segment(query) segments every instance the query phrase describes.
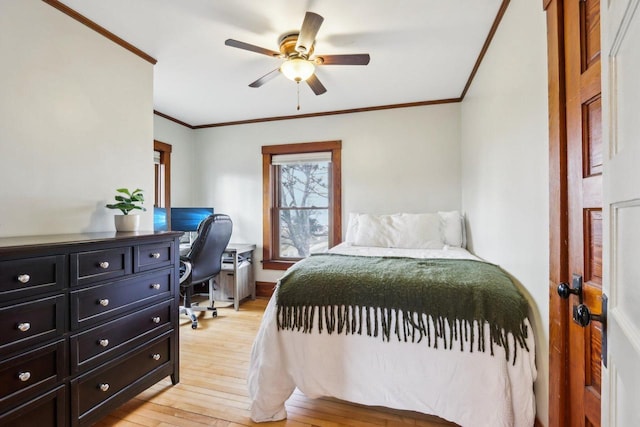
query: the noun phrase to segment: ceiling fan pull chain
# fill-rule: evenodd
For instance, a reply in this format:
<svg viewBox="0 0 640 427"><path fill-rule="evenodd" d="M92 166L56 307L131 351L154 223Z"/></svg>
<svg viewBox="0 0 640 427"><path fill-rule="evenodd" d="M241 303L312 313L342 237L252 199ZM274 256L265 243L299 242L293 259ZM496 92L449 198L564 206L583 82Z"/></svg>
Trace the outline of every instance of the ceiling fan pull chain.
<svg viewBox="0 0 640 427"><path fill-rule="evenodd" d="M299 112L300 108L300 104L299 87L299 81L297 81L297 109Z"/></svg>

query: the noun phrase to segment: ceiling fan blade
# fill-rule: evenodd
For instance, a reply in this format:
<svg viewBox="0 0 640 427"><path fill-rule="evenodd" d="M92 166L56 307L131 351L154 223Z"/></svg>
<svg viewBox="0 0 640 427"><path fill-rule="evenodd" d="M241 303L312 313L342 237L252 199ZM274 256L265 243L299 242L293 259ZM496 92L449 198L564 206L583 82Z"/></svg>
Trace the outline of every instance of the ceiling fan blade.
<svg viewBox="0 0 640 427"><path fill-rule="evenodd" d="M280 68L277 68L266 74L250 84L249 83L249 87L257 88L263 85L274 78L278 76L280 72Z"/></svg>
<svg viewBox="0 0 640 427"><path fill-rule="evenodd" d="M232 39L228 39L225 41L225 45L254 52L274 57L280 57L282 53L254 45Z"/></svg>
<svg viewBox="0 0 640 427"><path fill-rule="evenodd" d="M345 54L343 55L320 55L315 59L319 61L319 65L366 65L370 62L370 58L369 54Z"/></svg>
<svg viewBox="0 0 640 427"><path fill-rule="evenodd" d="M311 75L306 81L307 83L315 94L318 95L324 94L327 90L324 86L319 80L315 74Z"/></svg>
<svg viewBox="0 0 640 427"><path fill-rule="evenodd" d="M306 12L295 48L297 52L304 54L308 54L315 41L316 36L321 25L324 19L322 16L312 12Z"/></svg>

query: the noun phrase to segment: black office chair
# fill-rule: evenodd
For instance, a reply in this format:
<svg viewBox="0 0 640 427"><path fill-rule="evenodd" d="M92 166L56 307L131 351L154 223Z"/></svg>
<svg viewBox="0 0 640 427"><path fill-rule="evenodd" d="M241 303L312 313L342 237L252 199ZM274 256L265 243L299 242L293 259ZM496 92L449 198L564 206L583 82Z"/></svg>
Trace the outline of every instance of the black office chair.
<svg viewBox="0 0 640 427"><path fill-rule="evenodd" d="M217 316L217 310L213 305L214 280L221 270L223 253L229 242L232 231L232 222L228 215L220 214L215 214L209 216L200 223L197 236L191 247L190 252L185 256L180 256L180 288L184 298L184 305L180 306L180 314L187 314L192 322L192 328L196 329L198 325L197 317L195 312L202 311L213 311L213 316ZM209 307L201 306L191 301L194 291L194 286L205 282L209 283Z"/></svg>

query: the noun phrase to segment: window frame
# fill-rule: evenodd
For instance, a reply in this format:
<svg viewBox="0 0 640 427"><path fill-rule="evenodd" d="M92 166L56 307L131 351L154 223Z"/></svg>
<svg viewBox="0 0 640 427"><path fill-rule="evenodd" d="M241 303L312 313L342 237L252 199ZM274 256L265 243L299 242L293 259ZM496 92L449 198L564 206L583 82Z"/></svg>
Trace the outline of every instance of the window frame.
<svg viewBox="0 0 640 427"><path fill-rule="evenodd" d="M262 146L263 170L263 256L262 263L263 269L285 270L298 261L290 258L282 259L276 257L276 245L279 239L275 232L278 219L274 212L276 207L278 194L277 187L277 178L272 160L273 155L288 154L295 154L315 152L331 152L330 185L329 217L330 229L328 247L334 246L342 241L341 187L341 141L327 141Z"/></svg>

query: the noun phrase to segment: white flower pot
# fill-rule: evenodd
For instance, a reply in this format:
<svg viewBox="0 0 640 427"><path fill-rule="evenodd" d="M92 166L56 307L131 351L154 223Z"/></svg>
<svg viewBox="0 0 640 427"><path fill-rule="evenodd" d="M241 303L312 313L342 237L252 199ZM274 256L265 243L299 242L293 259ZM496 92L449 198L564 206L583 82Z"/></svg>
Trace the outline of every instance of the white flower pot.
<svg viewBox="0 0 640 427"><path fill-rule="evenodd" d="M140 216L136 214L131 214L127 215L116 215L114 216L116 231L129 232L133 231L137 231L139 227Z"/></svg>

